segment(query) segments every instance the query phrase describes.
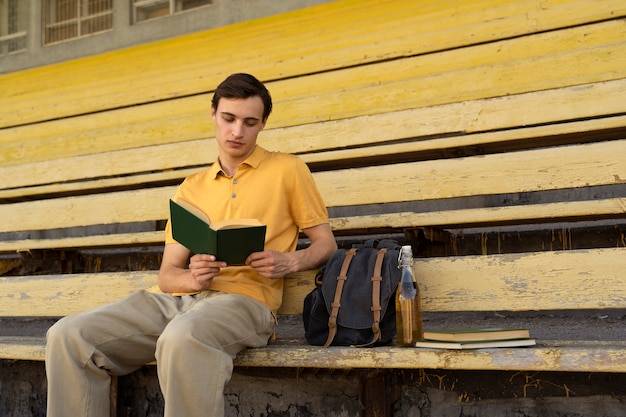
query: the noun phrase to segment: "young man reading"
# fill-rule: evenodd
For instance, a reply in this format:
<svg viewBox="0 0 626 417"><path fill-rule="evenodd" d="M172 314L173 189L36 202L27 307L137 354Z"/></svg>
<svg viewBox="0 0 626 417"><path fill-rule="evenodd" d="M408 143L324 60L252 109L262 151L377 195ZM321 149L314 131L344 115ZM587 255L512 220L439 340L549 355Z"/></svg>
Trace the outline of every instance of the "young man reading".
<svg viewBox="0 0 626 417"><path fill-rule="evenodd" d="M216 128L216 138L219 149L218 159L210 168L186 178L173 198L186 200L203 210L213 222L229 218L256 218L267 225L265 251L250 254L244 266L228 266L211 255L193 254L173 239L169 222L166 228L166 243L158 279L162 293L139 291L120 301L61 319L47 333L46 366L48 381L48 417L109 417L110 376L127 374L156 359L159 381L165 398L165 417L224 416L224 386L231 378L234 356L244 348L265 346L274 330L276 313L282 301L283 277L288 273L315 268L326 262L337 247L329 225L326 207L305 164L299 159L288 154L269 152L257 145L257 136L264 127L272 108L271 97L264 85L250 74L233 74L219 85L212 100L211 116ZM311 242L306 249L295 250L300 230L304 232Z"/></svg>

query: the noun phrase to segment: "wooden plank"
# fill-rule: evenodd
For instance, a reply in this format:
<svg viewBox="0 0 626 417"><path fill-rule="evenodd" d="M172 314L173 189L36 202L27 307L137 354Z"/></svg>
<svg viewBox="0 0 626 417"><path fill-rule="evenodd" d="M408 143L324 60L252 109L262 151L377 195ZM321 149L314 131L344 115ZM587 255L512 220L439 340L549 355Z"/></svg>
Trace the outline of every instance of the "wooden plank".
<svg viewBox="0 0 626 417"><path fill-rule="evenodd" d="M613 141L454 159L417 162L314 173L315 179L328 207L429 200L469 196L526 192L607 185L622 183L626 177L626 161L622 156L626 151L626 140ZM160 220L168 218L167 200L174 194L175 186L156 188L0 205L0 218L11 218L11 222L0 223L0 232L53 229L67 227ZM55 216L42 216L42 213L55 213Z"/></svg>
<svg viewBox="0 0 626 417"><path fill-rule="evenodd" d="M410 212L402 211L393 213L335 217L330 219L331 228L336 231L370 230L394 228L398 229L419 226L452 227L473 227L491 225L559 222L585 219L592 220L611 218L623 218L626 214L626 199L621 198L610 199L502 207L454 210L443 210L427 212ZM162 231L150 232L121 233L102 235L91 235L76 237L49 238L0 241L0 253L26 252L38 249L77 249L138 246L147 245L163 245L164 236Z"/></svg>
<svg viewBox="0 0 626 417"><path fill-rule="evenodd" d="M420 286L424 311L429 312L474 311L527 311L626 308L626 278L622 272L626 267L626 248L604 248L587 250L553 251L512 254L432 258L426 259L416 258L414 265L416 277ZM282 314L300 314L302 310L302 301L313 286L312 273L310 277L301 276L285 289L285 299L292 300L292 304L283 307Z"/></svg>
<svg viewBox="0 0 626 417"><path fill-rule="evenodd" d="M77 180L65 182L47 183L41 185L29 186L25 188L16 188L0 189L0 201L7 202L11 202L33 200L41 198L42 196L50 198L50 196L57 197L60 195L71 195L106 192L107 190L122 189L134 189L139 185L146 186L149 184L178 183L182 183L184 178L201 170L207 167L194 168L171 170L167 170L131 175L122 175L114 177L93 179L85 178L84 181ZM52 167L59 165L59 161L43 164ZM10 168L17 168L17 166Z"/></svg>
<svg viewBox="0 0 626 417"><path fill-rule="evenodd" d="M526 192L595 186L621 183L626 176L626 161L621 155L626 149L626 140L597 143L454 159L429 161L316 173L315 179L328 206L349 206L356 203L367 204L426 200L470 196ZM343 178L339 183L336 178Z"/></svg>
<svg viewBox="0 0 626 417"><path fill-rule="evenodd" d="M281 345L243 351L236 359L236 366L274 366L343 369L361 369L365 368L382 369L398 368L405 369L427 369L553 371L596 372L623 372L626 368L626 345L622 342L600 343L582 343L563 346L559 341L547 341L537 347L510 349L486 349L462 351L399 348L394 346L379 347L372 349L356 349L348 347L332 347L328 349L303 345L299 346Z"/></svg>
<svg viewBox="0 0 626 417"><path fill-rule="evenodd" d="M356 349L348 347L332 347L328 349L303 345L272 344L265 348L245 350L238 355L235 361L236 366L267 367L284 367L338 369L398 369L512 370L528 371L624 372L626 360L624 343L587 342L565 343L558 341L545 341L539 347L519 349L498 349L467 351L430 350L401 348L390 346L371 349ZM45 342L44 338L18 338L0 337L0 358L20 360L44 360Z"/></svg>
<svg viewBox="0 0 626 417"><path fill-rule="evenodd" d="M24 337L0 336L0 359L16 360L45 361L45 338L41 337Z"/></svg>
<svg viewBox="0 0 626 417"><path fill-rule="evenodd" d="M301 344L271 344L263 348L247 349L238 354L235 360L235 366L246 367L274 367L340 369L421 369L533 371L596 372L619 373L626 372L626 342L581 341L571 342L544 340L536 347L468 350L464 351L402 348L394 346L386 346L369 349L357 349L350 347L335 347L325 348ZM0 359L44 361L45 357L45 339L35 337L19 338L0 336Z"/></svg>
<svg viewBox="0 0 626 417"><path fill-rule="evenodd" d="M235 70L229 60L231 49L253 41L256 46L249 54L243 53L238 59L240 68L252 68L263 79L294 77L305 72L322 71L395 57L421 54L507 38L623 16L626 12L623 2L616 0L606 0L602 2L562 0L542 1L504 1L500 0L467 2L459 0L446 2L430 1L402 1L334 2L312 8L297 11L123 50L2 76L0 82L4 97L0 106L0 123L4 126L17 125L185 95L191 95L206 91L220 81L228 70ZM55 78L55 88L51 89L46 81ZM219 68L208 74L205 68ZM64 96L63 103L56 99ZM198 56L207 57L197 61Z"/></svg>
<svg viewBox="0 0 626 417"><path fill-rule="evenodd" d="M423 287L423 304L426 311L474 311L507 310L511 311L608 308L626 308L626 277L623 272L626 267L626 248L600 249L530 253L449 258L416 259L415 267L417 279Z"/></svg>
<svg viewBox="0 0 626 417"><path fill-rule="evenodd" d="M148 288L156 285L156 271L145 272L137 271L136 272L112 273L71 274L51 276L32 276L0 277L0 282L3 288L1 298L0 316L63 316L90 309L122 298L137 290Z"/></svg>
<svg viewBox="0 0 626 417"><path fill-rule="evenodd" d="M418 226L426 226L456 228L461 227L474 227L491 225L520 224L573 221L582 219L591 220L610 218L623 218L626 214L626 198L611 198L599 200L579 201L499 207L489 207L472 209L440 210L429 212L414 212L404 211L393 213L337 217L330 220L333 230L341 231L346 230L371 230L389 228L408 228Z"/></svg>
<svg viewBox="0 0 626 417"><path fill-rule="evenodd" d="M87 310L122 298L140 289L148 289L157 292L157 271L135 271L115 273L95 273L8 277L0 277L0 281L3 291L0 295L0 317L14 317L27 316L50 317L63 316ZM306 271L290 275L285 282L285 300L279 314L296 314L301 311L303 295L310 291L315 271ZM301 298L293 298L294 294Z"/></svg>
<svg viewBox="0 0 626 417"><path fill-rule="evenodd" d="M101 235L91 235L75 237L47 238L36 239L36 238L8 241L0 241L0 253L25 253L33 250L46 249L53 249L78 250L92 248L101 248L139 246L143 246L150 245L155 246L164 244L164 231L154 231L152 232L116 233Z"/></svg>
<svg viewBox="0 0 626 417"><path fill-rule="evenodd" d="M356 349L348 347L332 347L327 349L303 345L298 346L280 345L259 349L244 350L237 358L235 362L237 366L274 366L343 369L361 369L365 368L382 369L398 368L407 369L499 370L598 372L624 372L626 368L626 345L622 342L569 344L565 347L559 341L546 341L537 347L510 349L485 349L465 351L418 349L403 348L392 346L379 347L371 349Z"/></svg>
<svg viewBox="0 0 626 417"><path fill-rule="evenodd" d="M271 84L271 90L278 100L289 96L289 101L279 115L293 124L306 123L312 119L318 121L338 119L368 114L374 109L385 112L544 90L624 78L626 57L621 58L625 45L626 21L610 21L598 24L447 51L325 73L296 79L299 83L286 80ZM315 94L311 94L311 85L315 85ZM582 65L581 62L593 62L593 65Z"/></svg>
<svg viewBox="0 0 626 417"><path fill-rule="evenodd" d="M626 267L626 248L605 248L599 249L513 254L415 259L415 270L422 294L423 307L425 312L460 311L517 311L626 308L626 278L622 272ZM123 297L138 289L152 287L156 282L156 271L137 272L80 274L52 276L0 277L3 292L0 296L0 316L61 316L85 310ZM301 314L302 300L313 287L314 270L289 276L285 282L284 305L280 308L279 314Z"/></svg>
<svg viewBox="0 0 626 417"><path fill-rule="evenodd" d="M23 316L44 317L64 316L87 310L122 298L140 289L148 289L157 292L157 271L134 271L132 272L71 274L9 277L5 276L0 277L0 281L3 291L0 295L0 317L19 317ZM285 302L279 314L296 314L301 311L303 297L299 296L310 291L315 271L307 271L290 275L285 282ZM301 298L293 298L295 293Z"/></svg>
<svg viewBox="0 0 626 417"><path fill-rule="evenodd" d="M626 113L626 79L491 99L486 99L356 117L322 123L317 123L265 130L260 136L259 143L268 149L298 154L308 163L315 163L376 155L387 155L485 145L498 142L511 144L539 140L548 145L547 137L609 129L626 128L626 116L600 117L605 115ZM217 144L210 138L85 155L31 163L11 162L16 165L0 166L0 199L40 194L129 185L181 178L190 173L185 167L206 166L217 158ZM350 148L333 150L337 143L337 137L342 137L342 145ZM414 137L411 142L388 144L390 142ZM463 131L462 135L444 136ZM302 136L312 140L303 141ZM423 138L442 136L434 139Z"/></svg>
<svg viewBox="0 0 626 417"><path fill-rule="evenodd" d="M285 280L283 295L283 301L277 314L302 314L303 301L306 296L314 287L314 280L317 270L313 271L306 271L290 274Z"/></svg>
<svg viewBox="0 0 626 417"><path fill-rule="evenodd" d="M1 226L0 231L21 231L30 230L49 229L68 227L162 220L168 218L167 200L175 194L176 186L166 187L92 195L0 205L0 212L11 216L6 218L14 218L10 225L5 222L5 226ZM55 215L44 215L48 213L54 213Z"/></svg>
<svg viewBox="0 0 626 417"><path fill-rule="evenodd" d="M0 138L0 165L11 165L17 162L24 163L126 149L139 148L145 146L175 142L180 142L213 136L214 132L210 117L210 98L205 95L154 103L147 105L113 110L106 112L12 128L4 129Z"/></svg>
<svg viewBox="0 0 626 417"><path fill-rule="evenodd" d="M626 23L622 21L609 21L585 27L578 27L556 32L543 33L530 37L474 46L469 50L457 50L385 62L269 83L269 87L276 101L276 113L269 123L274 128L368 115L374 108L381 113L446 104L626 78L626 55L618 53L626 47ZM185 141L211 137L214 133L208 117L209 94L193 96L83 116L5 129L0 140L0 166L15 164L16 160L31 162L123 149ZM594 65L579 65L593 60ZM169 115L165 119L154 115ZM100 138L95 144L93 137Z"/></svg>

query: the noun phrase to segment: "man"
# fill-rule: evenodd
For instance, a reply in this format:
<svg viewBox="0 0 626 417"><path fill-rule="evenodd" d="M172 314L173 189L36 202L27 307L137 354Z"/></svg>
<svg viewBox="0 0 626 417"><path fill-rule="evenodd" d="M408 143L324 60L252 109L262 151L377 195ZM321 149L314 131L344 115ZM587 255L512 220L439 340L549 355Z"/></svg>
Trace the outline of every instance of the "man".
<svg viewBox="0 0 626 417"><path fill-rule="evenodd" d="M157 283L163 293L140 291L118 302L61 319L47 333L46 368L48 379L48 417L108 417L110 376L127 374L156 359L159 379L164 397L165 417L223 416L224 412L223 390L232 373L234 356L244 348L265 346L274 330L276 313L282 301L283 277L288 273L315 268L326 262L337 247L329 225L327 211L308 169L301 160L291 155L266 151L256 144L258 134L264 127L272 108L271 97L264 85L249 74L233 74L219 85L212 100L211 116L216 128L216 138L219 150L218 159L210 168L186 178L173 199L184 199L202 210L215 222L228 218L256 218L267 225L265 251L250 254L244 266L229 266L212 255L194 254L173 240L169 222L166 228L166 243ZM295 250L300 230L304 232L311 242L306 249Z"/></svg>

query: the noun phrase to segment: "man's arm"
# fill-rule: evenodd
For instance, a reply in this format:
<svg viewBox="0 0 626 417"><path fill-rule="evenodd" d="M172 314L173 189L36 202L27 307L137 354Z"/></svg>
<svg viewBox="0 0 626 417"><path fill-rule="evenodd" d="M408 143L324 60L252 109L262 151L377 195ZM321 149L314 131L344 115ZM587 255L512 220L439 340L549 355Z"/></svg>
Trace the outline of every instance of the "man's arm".
<svg viewBox="0 0 626 417"><path fill-rule="evenodd" d="M246 263L256 269L259 275L268 278L279 278L283 277L289 273L307 270L317 268L325 264L337 248L335 239L329 224L322 224L310 228L302 229L303 233L311 240L311 244L306 248L292 252L284 253L273 251L266 251L254 253L249 256Z"/></svg>
<svg viewBox="0 0 626 417"><path fill-rule="evenodd" d="M256 269L258 274L267 278L281 278L289 273L313 269L321 266L326 263L337 247L333 233L328 224L323 224L302 230L312 242L307 248L292 252L284 253L273 251L264 251L251 254L247 259L246 264ZM225 262L217 261L213 255L194 255L189 262L189 269L187 269L187 263L190 253L188 249L176 242L165 246L158 278L158 283L161 291L169 293L181 293L202 291L208 289L213 278L219 273L220 269L227 266Z"/></svg>

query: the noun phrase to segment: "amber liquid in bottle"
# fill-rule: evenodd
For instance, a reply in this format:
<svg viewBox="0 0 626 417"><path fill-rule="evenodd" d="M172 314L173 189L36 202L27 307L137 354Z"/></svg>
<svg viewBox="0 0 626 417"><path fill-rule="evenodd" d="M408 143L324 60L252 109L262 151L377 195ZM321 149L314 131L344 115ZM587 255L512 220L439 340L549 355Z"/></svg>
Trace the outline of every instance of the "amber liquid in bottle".
<svg viewBox="0 0 626 417"><path fill-rule="evenodd" d="M396 293L396 323L397 345L404 347L414 347L416 342L422 338L422 315L421 300L418 287L413 276L412 259L412 252L410 246L403 246L399 262L399 267L402 268L402 277Z"/></svg>

